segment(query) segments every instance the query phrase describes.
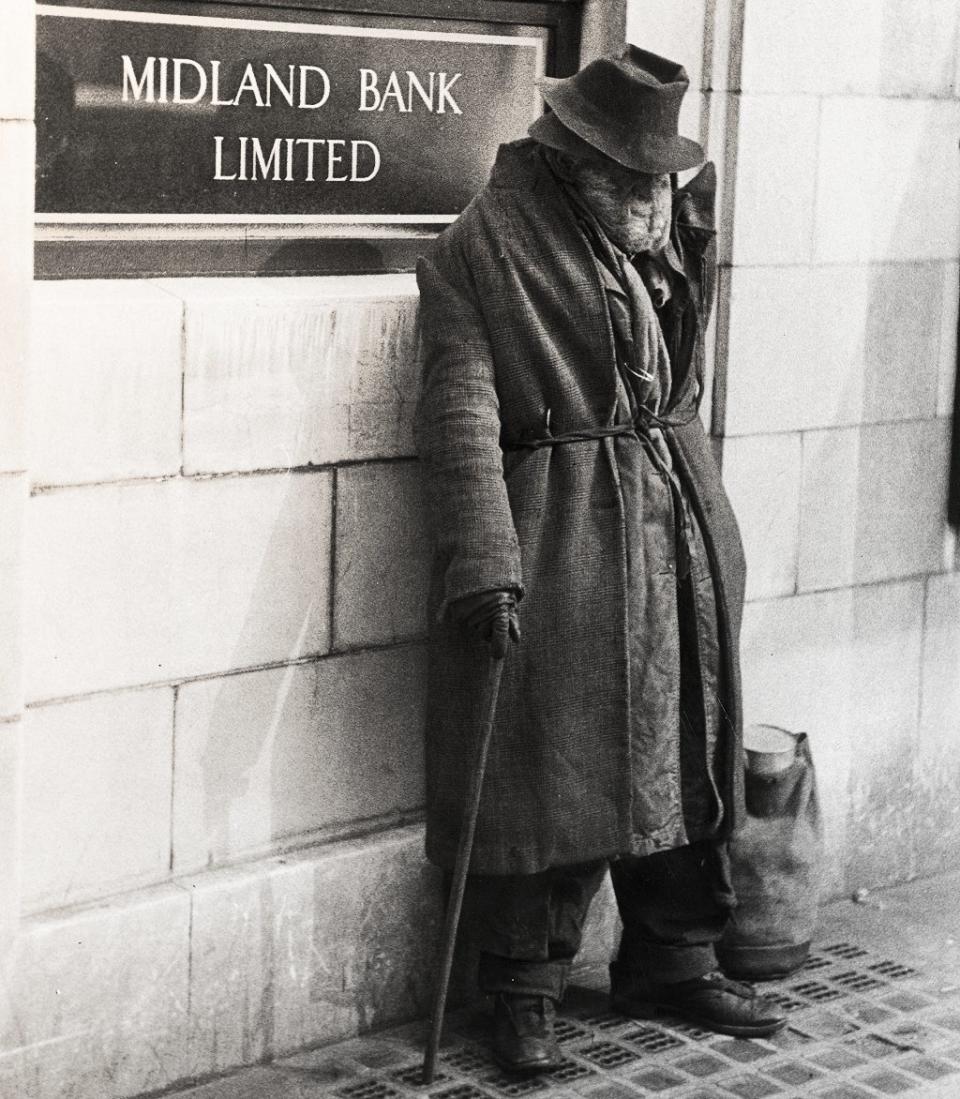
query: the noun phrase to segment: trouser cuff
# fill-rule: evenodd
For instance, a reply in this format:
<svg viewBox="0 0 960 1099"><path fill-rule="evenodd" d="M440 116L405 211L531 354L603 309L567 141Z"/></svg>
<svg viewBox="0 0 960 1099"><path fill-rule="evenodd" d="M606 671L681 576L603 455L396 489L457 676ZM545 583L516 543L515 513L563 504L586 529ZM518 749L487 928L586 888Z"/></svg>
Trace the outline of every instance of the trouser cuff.
<svg viewBox="0 0 960 1099"><path fill-rule="evenodd" d="M570 961L527 961L481 952L478 977L481 991L487 994L504 993L546 996L557 1002L562 1001L570 969Z"/></svg>
<svg viewBox="0 0 960 1099"><path fill-rule="evenodd" d="M695 979L717 969L716 953L713 944L672 945L649 942L634 942L627 951L622 947L615 962L610 967L615 982L635 980L653 984L671 983Z"/></svg>

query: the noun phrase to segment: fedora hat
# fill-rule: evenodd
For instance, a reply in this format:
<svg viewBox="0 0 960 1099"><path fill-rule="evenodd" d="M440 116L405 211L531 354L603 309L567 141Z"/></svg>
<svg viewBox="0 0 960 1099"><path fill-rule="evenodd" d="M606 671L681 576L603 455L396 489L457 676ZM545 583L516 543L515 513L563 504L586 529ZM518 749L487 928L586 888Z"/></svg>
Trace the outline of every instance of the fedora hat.
<svg viewBox="0 0 960 1099"><path fill-rule="evenodd" d="M575 75L565 78L542 77L538 82L543 98L553 112L543 115L529 127L528 134L541 143L579 157L597 158L598 152L633 170L654 174L678 172L702 164L705 153L699 143L678 134L679 108L690 81L681 65L634 46L627 46L619 56L605 56L593 61Z"/></svg>

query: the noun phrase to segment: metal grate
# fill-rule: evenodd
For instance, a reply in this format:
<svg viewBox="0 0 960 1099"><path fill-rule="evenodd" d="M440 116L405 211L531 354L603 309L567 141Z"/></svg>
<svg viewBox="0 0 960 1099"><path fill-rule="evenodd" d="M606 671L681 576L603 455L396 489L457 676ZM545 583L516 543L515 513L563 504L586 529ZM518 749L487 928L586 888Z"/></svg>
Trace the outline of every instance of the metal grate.
<svg viewBox="0 0 960 1099"><path fill-rule="evenodd" d="M715 1033L693 1024L681 1021L676 1021L671 1023L671 1029L689 1038L697 1041L702 1040L711 1039L715 1037Z"/></svg>
<svg viewBox="0 0 960 1099"><path fill-rule="evenodd" d="M563 1017L557 1017L555 1025L555 1030L557 1039L560 1043L564 1043L574 1040L586 1037L590 1034L589 1030L581 1026L577 1025L568 1019Z"/></svg>
<svg viewBox="0 0 960 1099"><path fill-rule="evenodd" d="M872 955L851 942L834 942L818 951L801 974L759 987L789 1014L789 1025L767 1038L750 1040L721 1036L698 1025L666 1016L653 1022L608 1011L604 992L589 988L579 989L572 997L577 1006L557 1019L556 1032L564 1052L563 1063L553 1072L527 1077L507 1075L496 1066L486 1046L490 1014L473 1008L451 1016L436 1080L426 1089L420 1082L421 1031L402 1030L368 1041L358 1040L328 1050L344 1070L337 1073L308 1072L311 1088L327 1099L581 1099L672 1099L881 1099L884 1095L921 1099L933 1087L960 1095L960 990L934 995L920 972L907 965ZM236 1092L225 1092L222 1099L234 1099Z"/></svg>
<svg viewBox="0 0 960 1099"><path fill-rule="evenodd" d="M391 1073L389 1078L393 1081L409 1088L418 1089L450 1081L450 1077L446 1072L436 1071L432 1085L424 1085L422 1077L422 1065L418 1064Z"/></svg>
<svg viewBox="0 0 960 1099"><path fill-rule="evenodd" d="M871 971L878 973L883 976L892 979L902 979L910 977L915 977L919 975L917 970L899 963L887 960L883 960L866 967Z"/></svg>
<svg viewBox="0 0 960 1099"><path fill-rule="evenodd" d="M578 1056L604 1069L608 1069L639 1060L639 1054L620 1045L607 1041L596 1041L575 1051Z"/></svg>
<svg viewBox="0 0 960 1099"><path fill-rule="evenodd" d="M822 947L823 953L831 955L833 957L849 960L863 958L868 956L868 951L847 942L842 942Z"/></svg>
<svg viewBox="0 0 960 1099"><path fill-rule="evenodd" d="M915 1088L915 1082L902 1074L894 1071L884 1070L863 1075L859 1081L883 1095L899 1095L908 1093Z"/></svg>
<svg viewBox="0 0 960 1099"><path fill-rule="evenodd" d="M643 1089L641 1095L649 1092L654 1094L672 1089L685 1082L684 1077L675 1072L664 1069L658 1068L643 1072L631 1077L631 1082Z"/></svg>
<svg viewBox="0 0 960 1099"><path fill-rule="evenodd" d="M713 1050L738 1063L750 1063L770 1056L774 1053L774 1049L757 1041L740 1039L724 1039L711 1044Z"/></svg>
<svg viewBox="0 0 960 1099"><path fill-rule="evenodd" d="M822 1079L824 1074L822 1070L817 1069L806 1063L793 1061L764 1068L764 1072L784 1084L794 1087L806 1086L815 1080Z"/></svg>
<svg viewBox="0 0 960 1099"><path fill-rule="evenodd" d="M873 1058L884 1058L906 1050L911 1047L906 1047L876 1033L868 1032L846 1039L846 1044L861 1053Z"/></svg>
<svg viewBox="0 0 960 1099"><path fill-rule="evenodd" d="M831 966L835 964L833 960L817 955L811 955L804 965L802 970L804 973L817 971Z"/></svg>
<svg viewBox="0 0 960 1099"><path fill-rule="evenodd" d="M767 991L765 995L786 1011L791 1012L802 1009L807 1005L801 1000L784 992L773 992Z"/></svg>
<svg viewBox="0 0 960 1099"><path fill-rule="evenodd" d="M772 1081L756 1076L740 1077L723 1082L723 1088L741 1099L766 1099L766 1097L781 1094L782 1090L780 1086Z"/></svg>
<svg viewBox="0 0 960 1099"><path fill-rule="evenodd" d="M448 1088L434 1094L433 1099L489 1099L488 1095L477 1087L470 1084L464 1084Z"/></svg>
<svg viewBox="0 0 960 1099"><path fill-rule="evenodd" d="M466 1075L472 1075L477 1072L490 1069L493 1060L488 1056L482 1056L468 1047L462 1047L458 1049L447 1051L441 1051L441 1059L446 1066Z"/></svg>
<svg viewBox="0 0 960 1099"><path fill-rule="evenodd" d="M551 1083L568 1083L573 1081L596 1076L595 1070L586 1065L570 1059L565 1059L563 1064L559 1068L551 1070L547 1075Z"/></svg>
<svg viewBox="0 0 960 1099"><path fill-rule="evenodd" d="M794 993L816 1002L827 1002L838 999L846 995L844 991L830 986L819 981L807 981L790 987L790 992Z"/></svg>
<svg viewBox="0 0 960 1099"><path fill-rule="evenodd" d="M870 991L875 989L888 987L886 982L862 971L852 970L847 970L837 974L831 974L828 979L832 982L845 988L861 992Z"/></svg>
<svg viewBox="0 0 960 1099"><path fill-rule="evenodd" d="M683 1041L675 1035L669 1033L658 1027L650 1026L643 1026L622 1034L620 1040L638 1047L647 1053L658 1053L684 1046Z"/></svg>
<svg viewBox="0 0 960 1099"><path fill-rule="evenodd" d="M613 1012L604 1012L580 1016L580 1021L591 1028L605 1031L615 1029L622 1027L628 1023L629 1019L622 1014Z"/></svg>
<svg viewBox="0 0 960 1099"><path fill-rule="evenodd" d="M336 1090L336 1094L343 1099L399 1099L401 1093L395 1088L381 1080L374 1078L369 1078Z"/></svg>
<svg viewBox="0 0 960 1099"><path fill-rule="evenodd" d="M676 1067L686 1073L697 1078L707 1077L726 1070L729 1066L725 1060L710 1053L696 1053L675 1062Z"/></svg>
<svg viewBox="0 0 960 1099"><path fill-rule="evenodd" d="M517 1097L548 1090L548 1081L542 1076L534 1076L520 1077L501 1075L487 1081L488 1086L497 1093L513 1099Z"/></svg>

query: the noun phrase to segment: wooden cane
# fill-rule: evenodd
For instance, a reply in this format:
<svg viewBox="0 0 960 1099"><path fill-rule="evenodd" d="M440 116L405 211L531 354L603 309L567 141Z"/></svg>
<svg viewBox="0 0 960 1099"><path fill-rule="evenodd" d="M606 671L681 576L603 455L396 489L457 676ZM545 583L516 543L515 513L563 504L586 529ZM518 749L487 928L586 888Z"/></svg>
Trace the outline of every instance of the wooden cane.
<svg viewBox="0 0 960 1099"><path fill-rule="evenodd" d="M432 1084L434 1077L458 928L477 821L489 747L491 742L504 658L490 654L484 698L485 721L478 742L464 809L452 882L443 931L441 961L429 1037L425 1052L422 1074L422 1085Z"/></svg>

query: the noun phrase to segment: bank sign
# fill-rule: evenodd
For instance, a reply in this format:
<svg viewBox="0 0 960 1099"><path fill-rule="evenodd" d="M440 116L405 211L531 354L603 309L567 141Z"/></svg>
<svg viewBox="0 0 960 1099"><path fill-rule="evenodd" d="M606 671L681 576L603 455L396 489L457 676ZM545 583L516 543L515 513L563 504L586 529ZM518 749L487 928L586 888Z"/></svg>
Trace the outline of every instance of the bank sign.
<svg viewBox="0 0 960 1099"><path fill-rule="evenodd" d="M353 26L297 20L237 17L238 8L222 6L229 17L44 5L38 6L37 114L37 220L56 223L337 222L423 223L452 220L484 182L499 142L519 137L541 110L533 81L544 72L544 37L535 33L499 34L425 29L420 26Z"/></svg>

